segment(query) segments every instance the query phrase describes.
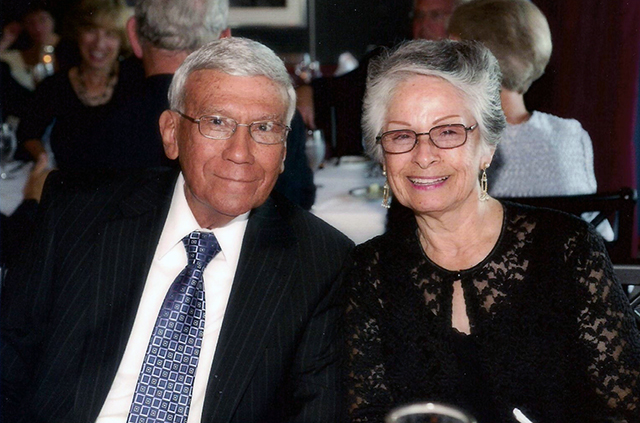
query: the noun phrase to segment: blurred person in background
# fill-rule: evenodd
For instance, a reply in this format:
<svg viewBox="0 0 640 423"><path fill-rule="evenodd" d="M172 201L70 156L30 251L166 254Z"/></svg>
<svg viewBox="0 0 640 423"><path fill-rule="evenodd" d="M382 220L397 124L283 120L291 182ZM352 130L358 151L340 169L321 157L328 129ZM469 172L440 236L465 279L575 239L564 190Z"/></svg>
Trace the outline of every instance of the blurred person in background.
<svg viewBox="0 0 640 423"><path fill-rule="evenodd" d="M311 84L298 86L297 91L298 96L297 107L301 114L307 127L311 129L324 128L326 134L332 133L329 129L335 122L336 128L336 143L339 147L337 153L341 155L362 154L362 143L361 119L362 113L362 99L364 95L367 70L369 60L380 53L380 48L370 51L360 62L358 68L346 74L336 77L325 77L314 80ZM414 0L411 17L411 32L414 39L440 40L448 36L447 26L450 18L456 7L469 0Z"/></svg>
<svg viewBox="0 0 640 423"><path fill-rule="evenodd" d="M467 0L414 0L413 11L411 16L412 20L412 35L414 39L440 40L448 37L448 27L449 21L456 7Z"/></svg>
<svg viewBox="0 0 640 423"><path fill-rule="evenodd" d="M93 131L94 145L102 149L94 164L97 168L114 169L136 169L163 166L177 166L176 162L168 159L164 151L158 122L161 114L169 106L167 95L175 71L192 51L212 41L231 36L231 31L227 26L228 0L140 0L136 3L134 16L127 21L127 31L133 52L142 62L145 74L144 82L131 92L125 104L112 112L99 130ZM306 133L301 117L296 112L291 125L292 129L288 136L285 169L278 179L276 189L292 201L305 209L310 209L315 199L315 186L313 182L313 174L307 162L304 149Z"/></svg>
<svg viewBox="0 0 640 423"><path fill-rule="evenodd" d="M144 80L127 94L126 102L110 113L99 129L92 133L93 143L102 149L93 165L98 168L117 169L135 169L174 164L165 156L158 123L160 115L168 108L167 96L174 73L190 53L209 42L231 35L227 26L228 0L138 0L133 15L126 23L127 35L135 57L141 61L144 71Z"/></svg>
<svg viewBox="0 0 640 423"><path fill-rule="evenodd" d="M51 170L48 165L47 157L43 154L36 161L25 184L23 191L23 200L17 208L10 216L4 214L0 214L0 269L5 272L12 268L17 262L22 254L31 237L36 220L38 205L42 195L43 188L46 178Z"/></svg>
<svg viewBox="0 0 640 423"><path fill-rule="evenodd" d="M596 192L597 186L594 169L593 147L590 137L578 121L527 109L524 96L532 83L542 76L552 54L552 42L550 30L545 16L530 0L476 0L456 8L448 28L453 39L480 41L489 48L498 60L503 74L501 100L508 125L492 166L487 173L490 180L490 194L496 197L531 197L591 194Z"/></svg>
<svg viewBox="0 0 640 423"><path fill-rule="evenodd" d="M11 76L26 89L33 91L38 83L48 75L46 71L53 73L56 65L54 51L60 40L60 36L55 31L55 20L43 2L35 2L30 5L19 22L11 22L4 27L0 44L0 60L8 64L10 68ZM19 37L23 30L26 34L28 44L25 49L8 49ZM47 60L46 64L42 60ZM49 66L45 70L44 66Z"/></svg>
<svg viewBox="0 0 640 423"><path fill-rule="evenodd" d="M30 108L18 129L18 139L34 159L47 152L42 141L50 126L50 145L57 167L64 169L87 168L92 166L98 148L89 141L92 132L125 95L129 88L136 83L135 71L120 65L119 57L129 50L125 34L125 24L129 14L128 8L118 0L83 0L73 12L72 24L81 59L78 65L58 73L42 82L37 88Z"/></svg>

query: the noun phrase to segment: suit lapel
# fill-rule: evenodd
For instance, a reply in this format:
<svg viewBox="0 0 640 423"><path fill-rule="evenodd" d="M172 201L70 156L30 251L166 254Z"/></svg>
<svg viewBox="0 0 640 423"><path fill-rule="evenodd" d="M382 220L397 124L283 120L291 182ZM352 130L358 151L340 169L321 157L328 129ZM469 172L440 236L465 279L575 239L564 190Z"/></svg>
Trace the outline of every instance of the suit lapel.
<svg viewBox="0 0 640 423"><path fill-rule="evenodd" d="M203 422L229 422L241 398L262 355L260 351L264 349L270 337L270 333L281 311L283 301L295 279L294 274L298 265L297 242L286 219L278 213L273 200L269 199L264 205L254 211L250 217L244 239L240 258L216 351L209 380L203 413Z"/></svg>
<svg viewBox="0 0 640 423"><path fill-rule="evenodd" d="M147 180L139 181L135 190L118 203L112 214L106 216L94 233L93 248L98 259L93 267L92 278L97 287L89 291L96 297L87 300L92 301L95 312L90 317L92 334L89 338L83 372L88 377L82 379L78 390L79 404L89 404L87 417L93 421L105 400L125 349L135 317L140 298L170 204L175 176L162 174Z"/></svg>

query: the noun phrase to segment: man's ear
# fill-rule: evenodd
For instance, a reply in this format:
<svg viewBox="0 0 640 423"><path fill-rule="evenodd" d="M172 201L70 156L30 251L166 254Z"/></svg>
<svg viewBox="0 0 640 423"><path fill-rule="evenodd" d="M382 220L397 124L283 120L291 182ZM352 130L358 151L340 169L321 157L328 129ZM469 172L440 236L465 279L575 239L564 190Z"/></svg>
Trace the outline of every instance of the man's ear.
<svg viewBox="0 0 640 423"><path fill-rule="evenodd" d="M177 139L177 119L175 113L169 110L165 110L161 115L159 119L159 127L162 139L165 154L169 159L174 160L179 157L179 149Z"/></svg>
<svg viewBox="0 0 640 423"><path fill-rule="evenodd" d="M142 49L140 40L137 33L137 25L134 15L128 19L126 26L127 34L132 50L136 57L142 59Z"/></svg>
<svg viewBox="0 0 640 423"><path fill-rule="evenodd" d="M286 141L285 140L284 150L281 165L280 174L282 174L284 172L285 168L286 152L287 153L286 145Z"/></svg>
<svg viewBox="0 0 640 423"><path fill-rule="evenodd" d="M231 37L231 29L229 28L225 28L221 33L219 37L220 39L227 38Z"/></svg>

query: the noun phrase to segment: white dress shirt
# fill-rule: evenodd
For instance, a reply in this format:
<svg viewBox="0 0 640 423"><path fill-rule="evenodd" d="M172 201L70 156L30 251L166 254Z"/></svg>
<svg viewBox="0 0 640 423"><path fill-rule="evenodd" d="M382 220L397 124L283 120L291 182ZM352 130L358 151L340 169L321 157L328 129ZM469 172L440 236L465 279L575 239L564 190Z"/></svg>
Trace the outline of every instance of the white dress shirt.
<svg viewBox="0 0 640 423"><path fill-rule="evenodd" d="M201 228L190 210L185 196L183 175L179 174L166 222L159 240L144 288L135 320L123 357L110 390L96 423L125 423L127 419L138 378L149 342L161 305L170 286L178 275L187 264L187 253L181 240L194 230L213 232L221 247L221 252L217 254L205 269L203 277L205 290L205 328L199 362L197 367L188 423L200 423L206 389L224 315L236 270L249 213L239 216L224 227L212 230Z"/></svg>

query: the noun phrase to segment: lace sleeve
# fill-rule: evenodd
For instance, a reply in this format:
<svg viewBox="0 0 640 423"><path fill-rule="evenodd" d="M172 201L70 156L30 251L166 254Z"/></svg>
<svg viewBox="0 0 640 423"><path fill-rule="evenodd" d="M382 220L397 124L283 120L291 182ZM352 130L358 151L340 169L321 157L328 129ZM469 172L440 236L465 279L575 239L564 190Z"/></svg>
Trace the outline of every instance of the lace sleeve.
<svg viewBox="0 0 640 423"><path fill-rule="evenodd" d="M347 288L347 304L345 325L347 350L346 379L348 399L347 404L351 422L382 422L390 401L389 394L385 381L385 371L379 323L379 312L384 307L378 291L380 282L371 273L372 268L376 266L379 258L377 254L368 264L355 260L346 280Z"/></svg>
<svg viewBox="0 0 640 423"><path fill-rule="evenodd" d="M569 241L569 263L576 271L581 307L579 311L578 321L580 332L580 341L585 345L587 361L587 370L597 395L602 398L615 418L625 418L629 421L637 421L640 411L640 333L636 324L626 295L615 277L612 266L600 236L591 227L586 234L579 234Z"/></svg>

